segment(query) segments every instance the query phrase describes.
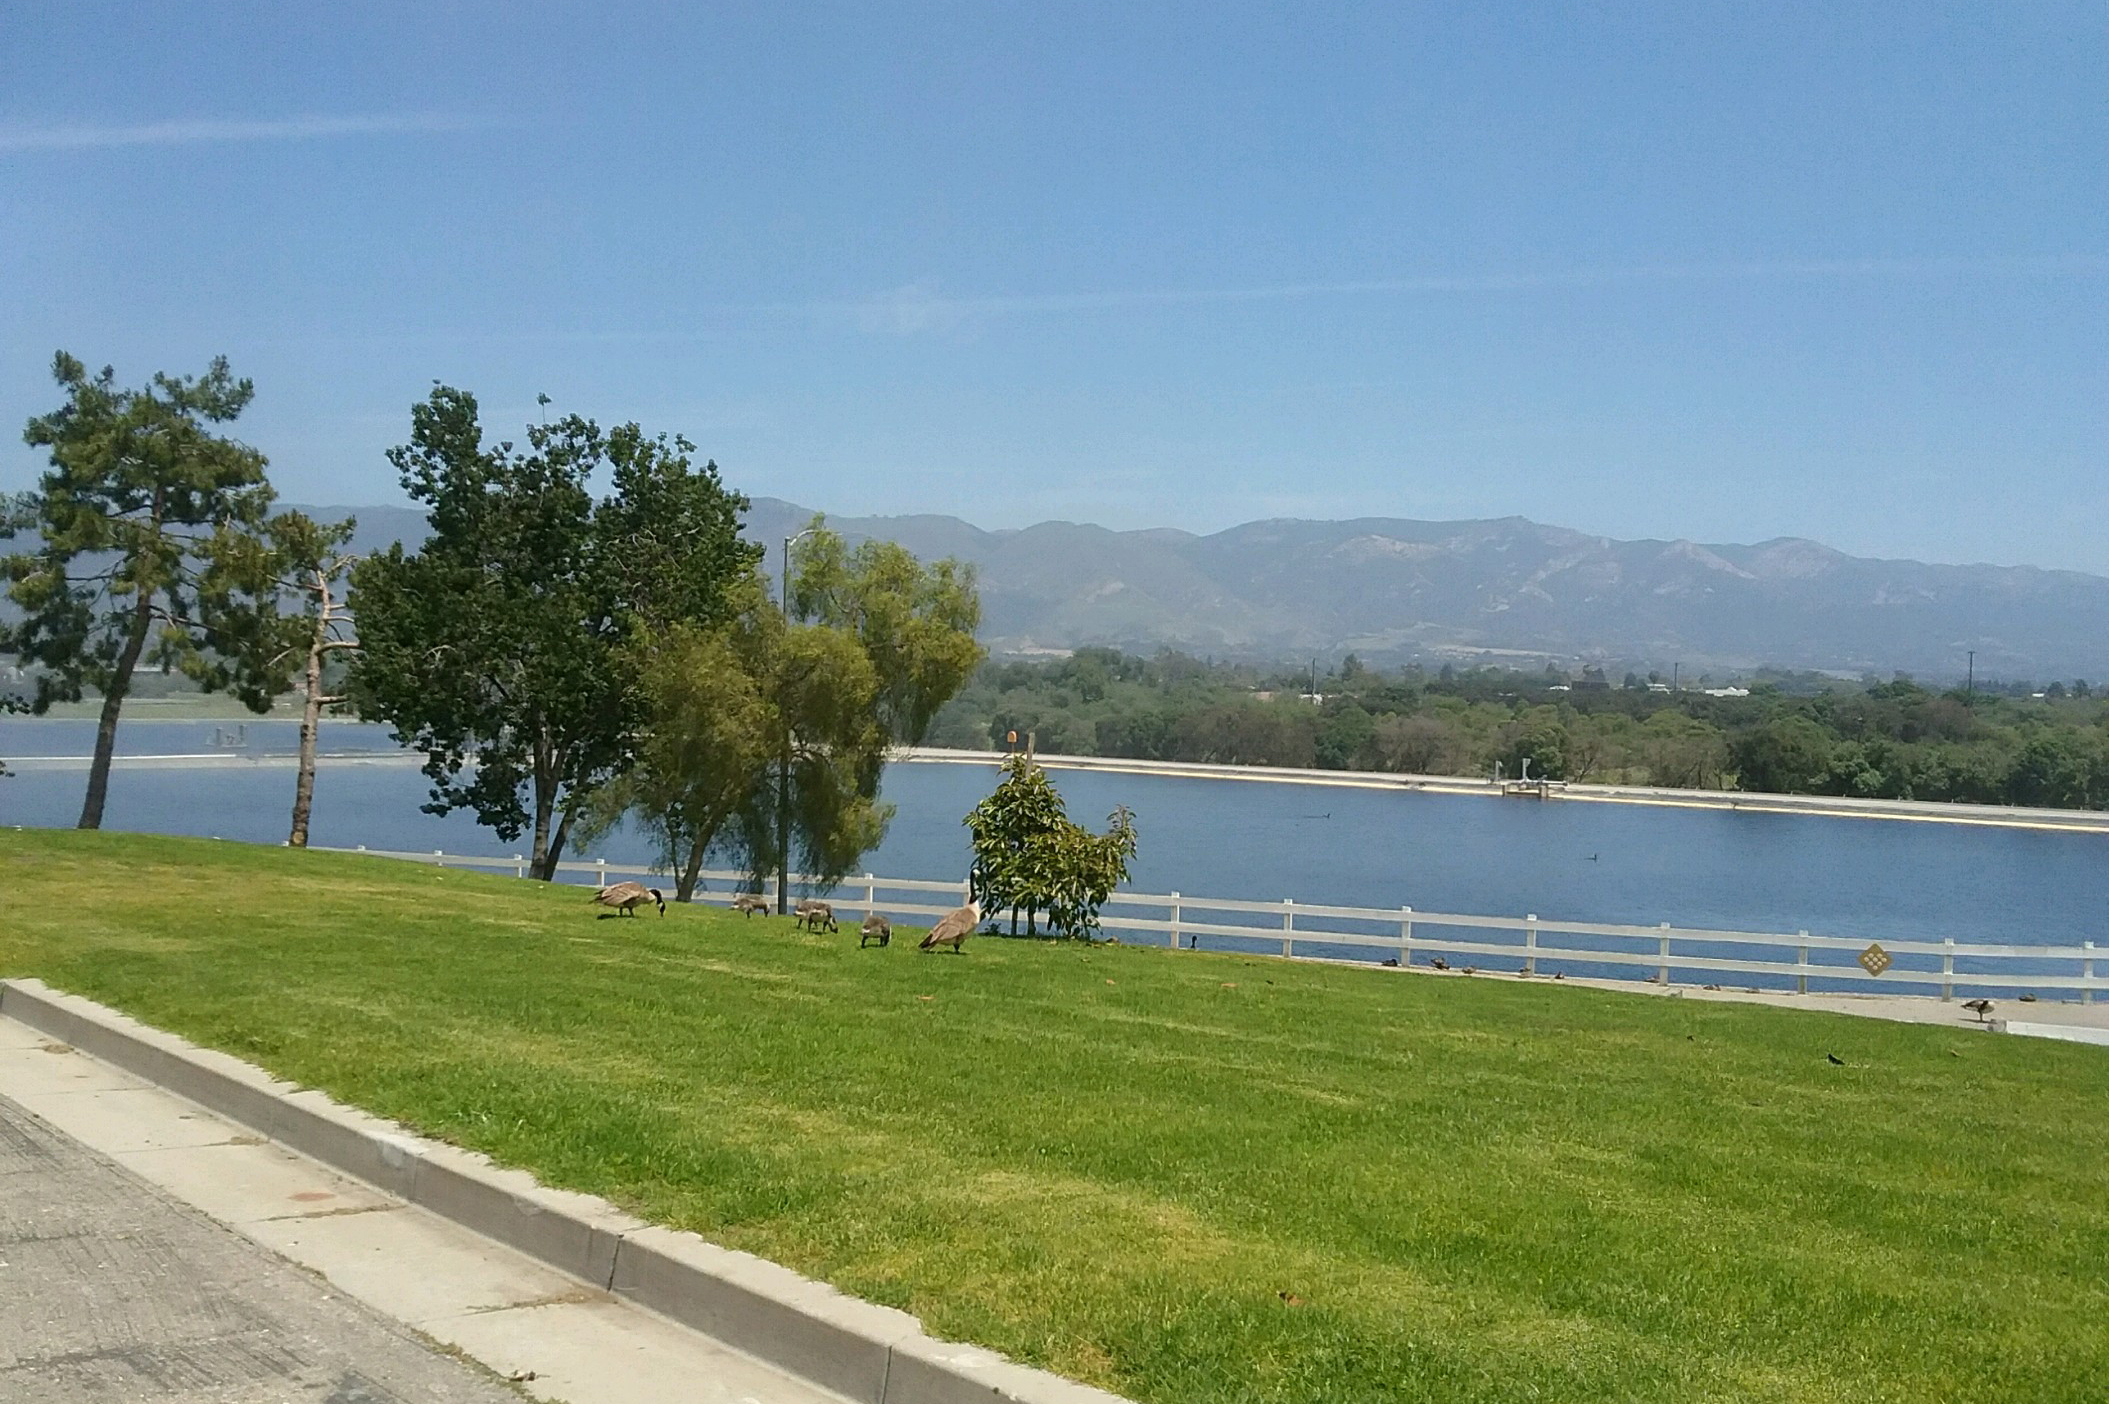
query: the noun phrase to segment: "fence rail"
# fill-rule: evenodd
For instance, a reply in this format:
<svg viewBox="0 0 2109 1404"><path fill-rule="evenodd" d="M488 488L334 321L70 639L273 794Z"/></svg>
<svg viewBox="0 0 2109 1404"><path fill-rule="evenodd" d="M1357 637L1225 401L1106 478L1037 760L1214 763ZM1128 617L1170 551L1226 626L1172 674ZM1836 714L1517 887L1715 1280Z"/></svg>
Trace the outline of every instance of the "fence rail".
<svg viewBox="0 0 2109 1404"><path fill-rule="evenodd" d="M1215 898L1119 891L1107 903L1100 922L1108 933L1157 938L1172 949L1209 948L1286 957L1385 962L1405 967L1458 957L1497 962L1487 968L1514 974L1629 978L1643 969L1649 982L1666 985L1723 977L1759 987L1867 991L1902 986L1947 998L1976 993L2039 993L2094 1002L2097 991L2109 990L2109 974L2097 974L2097 945L2013 944L1940 938L1881 940L1889 965L1876 975L1856 963L1874 942L1855 937L1567 921L1313 903ZM966 898L966 883L862 875L835 884L829 899L845 913L914 917L943 915ZM326 850L527 876L527 858L376 850L364 848ZM655 879L669 888L673 880L656 867L577 859L556 865L560 881L576 875L603 887L612 879ZM743 871L705 870L703 900L748 882ZM794 890L818 891L818 881L794 875ZM774 881L765 878L760 891L774 901Z"/></svg>

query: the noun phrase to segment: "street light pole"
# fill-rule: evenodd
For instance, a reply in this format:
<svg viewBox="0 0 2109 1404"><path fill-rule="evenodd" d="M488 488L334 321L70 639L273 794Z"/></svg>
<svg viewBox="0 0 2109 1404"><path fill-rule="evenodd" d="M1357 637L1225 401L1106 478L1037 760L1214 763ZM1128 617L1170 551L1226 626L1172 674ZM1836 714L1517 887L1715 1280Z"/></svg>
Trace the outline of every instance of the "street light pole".
<svg viewBox="0 0 2109 1404"><path fill-rule="evenodd" d="M783 721L776 817L777 821L778 860L776 903L778 916L787 913L789 825L789 771L793 760L789 718L785 716ZM814 533L810 527L784 539L780 597L786 633L792 622L789 593L789 579L792 547L799 540Z"/></svg>

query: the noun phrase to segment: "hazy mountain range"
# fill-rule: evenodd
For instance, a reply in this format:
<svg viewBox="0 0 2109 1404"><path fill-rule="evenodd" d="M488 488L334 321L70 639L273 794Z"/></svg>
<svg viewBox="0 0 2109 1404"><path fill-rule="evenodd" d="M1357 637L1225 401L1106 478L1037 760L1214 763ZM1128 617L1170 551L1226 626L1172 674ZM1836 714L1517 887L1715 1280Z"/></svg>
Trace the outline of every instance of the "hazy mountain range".
<svg viewBox="0 0 2109 1404"><path fill-rule="evenodd" d="M892 539L925 557L952 555L979 567L985 614L983 641L999 655L1103 643L1146 652L1162 646L1250 660L1333 658L1352 650L1368 661L1593 661L1617 668L1714 670L1774 667L1961 677L1972 649L1980 678L2109 677L2109 578L2068 571L1856 558L1806 539L1782 538L1749 546L1613 539L1518 519L1441 522L1370 518L1347 521L1268 520L1202 536L1174 529L1120 531L1059 521L991 532L950 516L830 517L847 537ZM748 534L769 545L773 575L784 536L808 523L812 510L774 498L754 499ZM404 508L306 509L359 516L361 544L422 537L423 515Z"/></svg>

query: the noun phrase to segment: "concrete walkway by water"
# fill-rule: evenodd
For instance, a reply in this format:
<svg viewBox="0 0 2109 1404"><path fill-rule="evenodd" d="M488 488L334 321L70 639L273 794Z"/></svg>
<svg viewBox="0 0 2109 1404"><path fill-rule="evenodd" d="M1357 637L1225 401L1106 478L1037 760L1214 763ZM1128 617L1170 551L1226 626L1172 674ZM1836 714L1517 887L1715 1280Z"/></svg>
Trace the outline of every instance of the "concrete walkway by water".
<svg viewBox="0 0 2109 1404"><path fill-rule="evenodd" d="M81 1404L117 1399L152 1404L515 1404L527 1397L581 1404L839 1404L839 1398L273 1144L182 1099L6 1019L0 1019L0 1404Z"/></svg>

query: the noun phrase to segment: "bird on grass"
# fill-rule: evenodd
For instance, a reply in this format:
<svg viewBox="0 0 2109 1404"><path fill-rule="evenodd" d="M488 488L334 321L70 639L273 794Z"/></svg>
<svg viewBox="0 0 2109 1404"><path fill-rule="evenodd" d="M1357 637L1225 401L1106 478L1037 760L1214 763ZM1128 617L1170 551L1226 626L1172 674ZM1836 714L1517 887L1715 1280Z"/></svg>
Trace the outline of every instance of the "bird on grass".
<svg viewBox="0 0 2109 1404"><path fill-rule="evenodd" d="M743 893L735 896L731 904L732 910L742 913L750 917L755 914L768 915L769 904L766 898L754 893Z"/></svg>
<svg viewBox="0 0 2109 1404"><path fill-rule="evenodd" d="M831 932L839 930L830 902L808 898L800 901L795 908L796 924L816 932L824 928Z"/></svg>
<svg viewBox="0 0 2109 1404"><path fill-rule="evenodd" d="M930 951L949 944L955 954L963 953L963 944L966 938L976 930L981 918L981 907L979 902L977 870L970 871L968 883L969 899L966 904L949 912L932 926L919 945L919 950Z"/></svg>
<svg viewBox="0 0 2109 1404"><path fill-rule="evenodd" d="M888 918L876 912L872 912L863 920L860 930L860 949L874 938L881 947L890 945L890 922Z"/></svg>
<svg viewBox="0 0 2109 1404"><path fill-rule="evenodd" d="M1846 1066L1845 1060L1832 1053L1827 1052L1826 1057L1828 1062L1835 1066Z"/></svg>
<svg viewBox="0 0 2109 1404"><path fill-rule="evenodd" d="M1450 969L1449 963L1443 958L1439 956L1431 957L1429 964L1434 970L1446 971Z"/></svg>
<svg viewBox="0 0 2109 1404"><path fill-rule="evenodd" d="M1977 998L1963 1003L1961 1007L1975 1015L1978 1022L1982 1023L1986 1022L1990 1013L1994 1007L1993 1001L1983 998Z"/></svg>
<svg viewBox="0 0 2109 1404"><path fill-rule="evenodd" d="M636 908L648 902L656 903L659 914L663 917L666 905L660 890L646 887L636 881L627 881L598 889L591 898L592 904L612 909L616 913L634 916Z"/></svg>

